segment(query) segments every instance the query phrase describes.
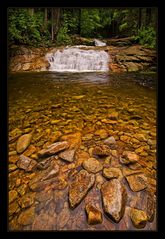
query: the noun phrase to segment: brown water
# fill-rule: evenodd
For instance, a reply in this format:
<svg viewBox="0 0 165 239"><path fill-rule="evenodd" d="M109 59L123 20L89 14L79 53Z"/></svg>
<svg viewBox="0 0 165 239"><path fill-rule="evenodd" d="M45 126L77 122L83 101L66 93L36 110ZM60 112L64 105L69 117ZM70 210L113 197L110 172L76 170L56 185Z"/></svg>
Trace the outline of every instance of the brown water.
<svg viewBox="0 0 165 239"><path fill-rule="evenodd" d="M123 150L129 150L137 152L140 158L139 163L140 170L145 173L148 178L148 186L156 194L156 75L147 73L143 74L137 73L112 74L106 73L59 73L43 72L41 73L22 73L12 74L9 78L8 84L9 110L9 139L16 136L15 140L9 143L9 166L10 170L9 177L9 190L15 190L17 193L14 200L9 205L9 230L33 230L34 226L40 219L39 215L47 215L41 217L41 220L47 220L47 226L39 225L40 229L51 230L141 230L135 228L129 218L129 210L138 196L141 200L138 205L139 209L143 209L143 198L146 195L144 191L135 193L131 191L124 178L123 181L129 194L125 214L120 223L114 223L104 215L102 207L99 185L97 181L85 198L73 211L68 207L68 185L71 179L71 175L81 169L81 163L75 162L85 151L91 155L91 150L95 145L100 143L107 137L112 135L116 140L118 147L112 158L111 165L121 168L118 157ZM50 185L44 188L42 192L51 195L41 203L36 199L40 192L32 192L29 187L29 182L40 174L40 169L33 172L27 172L18 168L16 163L19 158L16 149L17 140L20 135L33 132L33 136L30 147L34 148L29 156L35 158L35 154L41 149L54 142L52 139L57 133L61 136L70 133L80 132L82 136L82 141L81 145L76 152L76 159L68 169L68 163L57 158L57 162L60 167L60 175L66 182L66 188L59 190L54 189ZM89 202L96 206L103 214L103 223L93 226L88 225L84 208L85 204ZM20 200L28 193L34 198L27 208L21 206ZM154 221L146 225L142 230L156 230L156 215ZM113 112L118 112L118 119L112 122L108 120L108 115ZM94 133L100 129L104 129L107 135L99 135ZM145 139L141 139L135 140L137 134L142 134ZM104 167L110 162L106 159L102 161ZM30 208L30 213L24 213ZM95 176L100 177L101 172Z"/></svg>

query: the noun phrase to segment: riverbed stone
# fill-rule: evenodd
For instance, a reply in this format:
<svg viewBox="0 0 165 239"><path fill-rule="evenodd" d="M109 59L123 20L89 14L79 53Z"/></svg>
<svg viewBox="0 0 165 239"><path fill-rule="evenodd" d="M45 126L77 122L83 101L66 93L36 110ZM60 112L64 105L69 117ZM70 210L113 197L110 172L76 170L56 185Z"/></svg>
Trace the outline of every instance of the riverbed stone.
<svg viewBox="0 0 165 239"><path fill-rule="evenodd" d="M63 150L68 148L69 146L68 142L66 141L62 141L64 142L58 142L51 144L48 148L40 150L38 153L38 155L39 157L50 156L55 154Z"/></svg>
<svg viewBox="0 0 165 239"><path fill-rule="evenodd" d="M102 214L97 208L90 204L87 204L85 208L87 215L87 221L89 225L93 225L102 223Z"/></svg>
<svg viewBox="0 0 165 239"><path fill-rule="evenodd" d="M146 215L145 211L140 210L133 208L132 208L130 212L130 217L134 226L139 229L144 228L146 226L147 220L147 213Z"/></svg>
<svg viewBox="0 0 165 239"><path fill-rule="evenodd" d="M35 197L35 193L31 192L28 193L23 196L23 197L18 200L18 202L22 209L23 207L23 209L26 208L27 208L31 206L34 202Z"/></svg>
<svg viewBox="0 0 165 239"><path fill-rule="evenodd" d="M25 184L21 184L17 189L18 193L22 196L25 194L28 188L29 187Z"/></svg>
<svg viewBox="0 0 165 239"><path fill-rule="evenodd" d="M88 171L90 173L96 173L102 170L103 168L102 164L96 159L94 158L89 158L85 160L84 159L82 166L83 164L84 169Z"/></svg>
<svg viewBox="0 0 165 239"><path fill-rule="evenodd" d="M78 149L80 147L82 140L82 136L80 132L75 132L77 133L66 134L68 135L63 135L60 139L63 141L67 141L69 144L69 149Z"/></svg>
<svg viewBox="0 0 165 239"><path fill-rule="evenodd" d="M139 159L139 157L136 153L129 151L124 151L121 157L120 156L120 161L122 164L126 164L127 165L128 164L137 163Z"/></svg>
<svg viewBox="0 0 165 239"><path fill-rule="evenodd" d="M65 151L60 153L59 156L60 158L64 160L69 162L73 162L75 153L75 150L73 149L71 150L65 150Z"/></svg>
<svg viewBox="0 0 165 239"><path fill-rule="evenodd" d="M133 174L142 173L142 171L140 170L135 170L131 169L126 166L127 167L123 167L122 170L123 176L128 176Z"/></svg>
<svg viewBox="0 0 165 239"><path fill-rule="evenodd" d="M147 177L144 175L146 174L140 173L136 174L134 174L132 175L126 176L127 181L132 191L137 192L143 190L147 188Z"/></svg>
<svg viewBox="0 0 165 239"><path fill-rule="evenodd" d="M19 212L20 210L20 208L17 201L12 202L14 203L9 204L9 216L11 216L15 213Z"/></svg>
<svg viewBox="0 0 165 239"><path fill-rule="evenodd" d="M106 130L104 129L98 129L100 130L96 130L94 134L100 136L101 139L104 139L108 137L108 134Z"/></svg>
<svg viewBox="0 0 165 239"><path fill-rule="evenodd" d="M127 197L127 193L125 188L120 182L118 179L113 179L109 181L102 184L101 191L102 198L103 204L103 208L106 215L115 222L119 222L123 216L124 214Z"/></svg>
<svg viewBox="0 0 165 239"><path fill-rule="evenodd" d="M18 196L18 194L16 190L10 190L9 193L8 197L9 195L9 204L16 200L16 199Z"/></svg>
<svg viewBox="0 0 165 239"><path fill-rule="evenodd" d="M42 177L41 181L44 181L52 178L57 176L59 172L60 168L58 164L55 164L52 169L51 167L50 170L46 171L45 176Z"/></svg>
<svg viewBox="0 0 165 239"><path fill-rule="evenodd" d="M108 137L108 138L104 140L104 144L108 145L110 148L116 148L116 141L114 137L112 136Z"/></svg>
<svg viewBox="0 0 165 239"><path fill-rule="evenodd" d="M28 225L32 224L34 220L35 216L35 207L33 206L21 212L18 218L18 223L25 226Z"/></svg>
<svg viewBox="0 0 165 239"><path fill-rule="evenodd" d="M120 181L123 177L121 170L119 168L111 167L109 168L104 168L103 171L103 176L108 179L118 178Z"/></svg>
<svg viewBox="0 0 165 239"><path fill-rule="evenodd" d="M97 145L99 146L95 146L93 150L93 154L96 155L100 156L101 157L107 156L111 155L111 151L109 147L106 145Z"/></svg>
<svg viewBox="0 0 165 239"><path fill-rule="evenodd" d="M74 179L71 183L69 189L69 201L71 209L74 209L83 199L87 194L90 189L91 189L94 184L95 180L95 176L94 175L89 173L85 170L82 170L78 173L77 173Z"/></svg>
<svg viewBox="0 0 165 239"><path fill-rule="evenodd" d="M25 150L30 144L32 138L32 134L25 134L23 135L18 139L16 147L17 153L21 153L25 151Z"/></svg>
<svg viewBox="0 0 165 239"><path fill-rule="evenodd" d="M109 114L108 113L108 118L112 120L118 120L118 116L119 116L118 112L115 111L113 112Z"/></svg>
<svg viewBox="0 0 165 239"><path fill-rule="evenodd" d="M15 171L17 168L18 167L14 164L9 164L8 171L11 172Z"/></svg>
<svg viewBox="0 0 165 239"><path fill-rule="evenodd" d="M17 166L21 169L23 169L27 172L34 171L32 170L36 169L37 165L37 162L35 160L28 157L22 154L21 156L20 154L20 158L17 162Z"/></svg>

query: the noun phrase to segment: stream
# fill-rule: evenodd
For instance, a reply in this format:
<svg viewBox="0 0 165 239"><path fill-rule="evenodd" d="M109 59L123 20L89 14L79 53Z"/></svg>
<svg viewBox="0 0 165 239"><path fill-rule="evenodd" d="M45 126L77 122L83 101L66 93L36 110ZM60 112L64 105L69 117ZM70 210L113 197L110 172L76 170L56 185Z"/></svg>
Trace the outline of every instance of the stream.
<svg viewBox="0 0 165 239"><path fill-rule="evenodd" d="M10 75L8 81L8 127L9 143L8 147L9 153L8 161L9 165L9 175L8 179L9 193L9 230L113 230L156 230L156 212L153 220L140 229L135 228L130 218L130 208L145 210L145 199L148 188L156 196L156 170L157 166L156 153L156 113L157 109L156 92L156 84L157 76L153 73L127 73L115 74L107 72L88 72L80 73L52 72L45 72L15 73ZM102 144L104 140L113 135L117 145L110 150L112 155L96 159L101 163L103 168L113 167L121 169L122 175L121 182L125 187L128 195L124 214L119 223L115 223L104 213L100 191L101 186L107 179L102 175L102 171L95 173L95 183L78 206L74 210L70 208L68 200L68 190L76 174L83 169L82 163L87 156L94 157L92 153L95 147ZM70 162L61 159L58 154L49 158L48 166L42 169L41 160L37 155L39 151L60 140L69 134L78 134L73 147L75 151L74 161ZM122 170L127 168L134 170L140 170L147 178L147 189L132 192ZM84 208L86 204L93 204L102 214L102 223L90 226L87 222L87 216ZM42 175L47 176L51 167L58 167L58 172L54 179L36 189L30 186ZM135 152L139 157L139 162L129 167L120 163L119 158L125 150ZM26 171L18 162L21 154L35 160L39 166L33 170ZM21 153L17 153L17 143L20 136L25 134L32 134L32 138L27 148Z"/></svg>

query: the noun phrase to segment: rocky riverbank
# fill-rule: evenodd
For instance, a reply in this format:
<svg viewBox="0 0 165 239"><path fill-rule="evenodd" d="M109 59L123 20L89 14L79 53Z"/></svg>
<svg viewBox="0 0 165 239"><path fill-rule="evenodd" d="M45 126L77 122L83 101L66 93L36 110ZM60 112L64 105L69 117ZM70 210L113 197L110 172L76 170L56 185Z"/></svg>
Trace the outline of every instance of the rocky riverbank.
<svg viewBox="0 0 165 239"><path fill-rule="evenodd" d="M107 40L107 46L89 46L84 48L86 51L91 49L96 50L104 50L109 53L110 57L110 62L109 67L110 71L115 72L122 72L143 71L147 70L152 71L156 71L156 51L154 50L148 49L140 45L134 44L128 39L115 39ZM45 57L46 54L59 49L61 50L65 47L51 48L35 48L23 46L12 46L9 52L9 72L36 71L45 71L49 69L49 63ZM83 49L83 46L79 48Z"/></svg>

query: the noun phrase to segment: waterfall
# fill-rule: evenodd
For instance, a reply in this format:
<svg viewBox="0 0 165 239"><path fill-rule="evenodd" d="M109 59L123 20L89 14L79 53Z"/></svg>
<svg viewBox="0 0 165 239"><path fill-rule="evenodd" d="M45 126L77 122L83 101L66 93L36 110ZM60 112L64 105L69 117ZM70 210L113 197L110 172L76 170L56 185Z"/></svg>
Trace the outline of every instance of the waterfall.
<svg viewBox="0 0 165 239"><path fill-rule="evenodd" d="M95 39L94 42L95 42L95 46L106 46L106 43L103 42L97 39Z"/></svg>
<svg viewBox="0 0 165 239"><path fill-rule="evenodd" d="M68 47L70 48L66 48L63 50L58 50L52 53L47 53L46 58L49 61L50 65L49 70L52 71L64 71L79 72L104 71L108 71L109 69L108 65L110 58L107 52L106 52L102 50L99 51L95 50L88 50L80 49L76 47Z"/></svg>

